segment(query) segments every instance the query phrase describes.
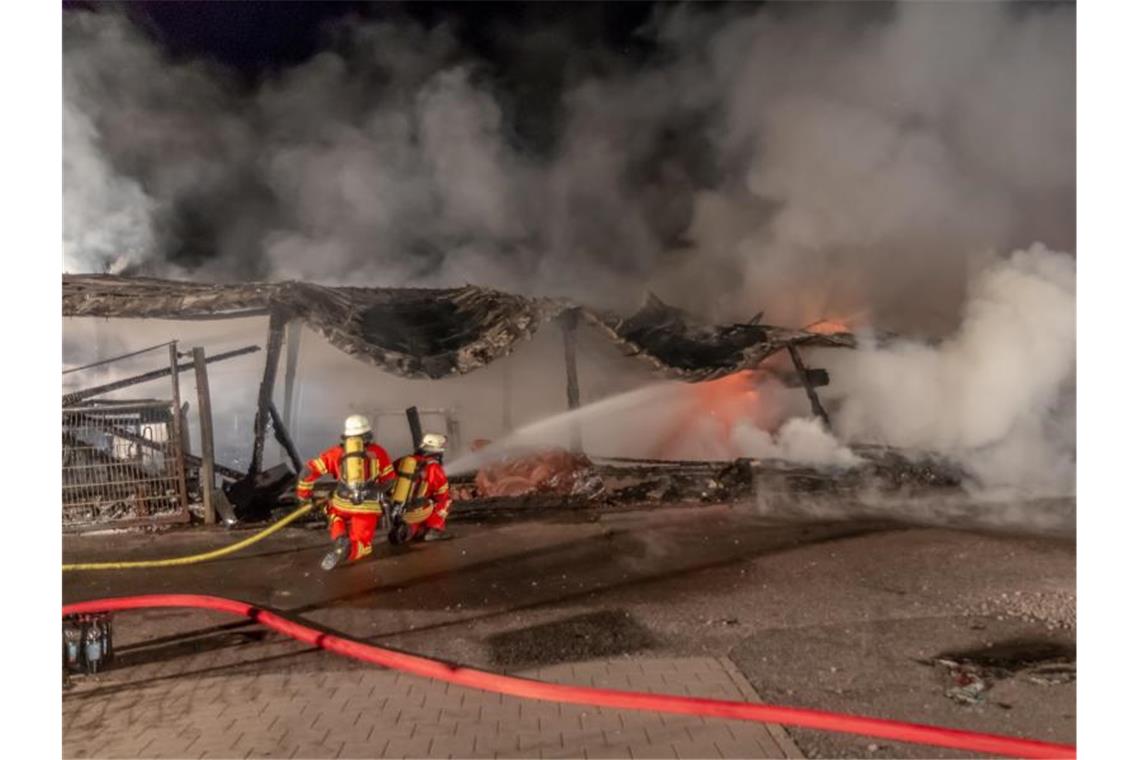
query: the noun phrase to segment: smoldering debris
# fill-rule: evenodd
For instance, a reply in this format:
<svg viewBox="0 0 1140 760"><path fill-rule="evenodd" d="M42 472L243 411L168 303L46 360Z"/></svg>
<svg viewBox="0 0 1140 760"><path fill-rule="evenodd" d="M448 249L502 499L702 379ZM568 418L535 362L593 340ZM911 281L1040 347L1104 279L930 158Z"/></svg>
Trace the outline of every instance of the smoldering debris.
<svg viewBox="0 0 1140 760"><path fill-rule="evenodd" d="M474 494L480 497L506 497L539 493L553 493L589 499L600 494L604 489L604 482L592 470L592 463L585 455L560 449L553 449L518 458L488 464L478 470L474 477Z"/></svg>
<svg viewBox="0 0 1140 760"><path fill-rule="evenodd" d="M966 477L958 467L936 457L907 454L884 447L858 447L859 466L823 468L776 460L739 459L732 462L667 461L585 457L564 452L557 462L573 463L556 473L556 468L548 467L551 474L565 474L564 487L549 487L549 482L536 477L524 483L520 476L517 490L509 496L497 492L495 475L517 471L530 473L555 461L554 453L495 462L472 475L456 478L458 499L468 502L468 508L456 507L458 513L505 507L544 509L554 506L570 507L692 503L743 503L753 505L756 494L781 495L794 501L817 498L833 499L838 509L861 494L872 492L906 499L921 494L962 494ZM601 487L577 488L571 484L597 480Z"/></svg>
<svg viewBox="0 0 1140 760"><path fill-rule="evenodd" d="M457 502L452 514L479 519L567 510L712 504L731 504L754 511L758 518L781 523L860 520L881 524L917 525L1070 538L1075 531L1075 504L1073 499L987 500L963 468L937 454L906 451L883 446L851 446L859 462L852 466L820 466L772 459L723 461L671 461L573 457L575 467L565 472L564 488L551 488L536 482L529 488L522 484L511 496L481 492L477 472L455 478ZM525 471L528 463L525 457L515 465Z"/></svg>

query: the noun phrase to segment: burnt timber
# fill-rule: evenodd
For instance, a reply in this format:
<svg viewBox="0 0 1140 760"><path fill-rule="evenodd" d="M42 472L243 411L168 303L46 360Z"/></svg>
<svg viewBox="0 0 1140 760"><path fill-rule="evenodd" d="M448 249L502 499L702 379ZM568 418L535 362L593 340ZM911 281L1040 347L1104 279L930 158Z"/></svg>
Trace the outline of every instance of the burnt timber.
<svg viewBox="0 0 1140 760"><path fill-rule="evenodd" d="M435 379L468 373L511 353L519 341L530 338L542 325L573 312L580 322L591 325L627 354L652 365L660 376L691 382L713 379L756 366L769 355L789 347L853 348L856 340L850 333L823 334L758 324L708 325L650 295L645 305L629 318L562 299L527 297L475 286L443 289L333 287L299 282L216 284L104 275L63 275L63 316L185 319L241 317L269 313L303 321L340 350L391 373L411 378Z"/></svg>

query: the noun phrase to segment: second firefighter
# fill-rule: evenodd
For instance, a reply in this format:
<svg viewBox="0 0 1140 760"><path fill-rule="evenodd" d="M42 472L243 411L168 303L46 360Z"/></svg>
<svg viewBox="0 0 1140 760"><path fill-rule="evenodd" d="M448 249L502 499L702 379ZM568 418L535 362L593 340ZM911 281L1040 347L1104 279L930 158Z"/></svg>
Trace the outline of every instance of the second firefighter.
<svg viewBox="0 0 1140 760"><path fill-rule="evenodd" d="M410 541L435 541L450 538L445 528L452 501L449 485L442 463L447 441L446 436L436 433L427 433L422 438L414 454L401 458L396 465L398 482L391 494L393 521L389 539L394 545Z"/></svg>

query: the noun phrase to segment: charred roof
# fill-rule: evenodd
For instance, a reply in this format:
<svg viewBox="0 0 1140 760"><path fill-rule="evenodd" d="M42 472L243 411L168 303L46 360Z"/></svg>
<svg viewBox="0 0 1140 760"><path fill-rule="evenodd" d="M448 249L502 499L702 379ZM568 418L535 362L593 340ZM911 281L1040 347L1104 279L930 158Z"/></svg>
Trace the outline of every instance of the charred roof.
<svg viewBox="0 0 1140 760"><path fill-rule="evenodd" d="M528 297L476 286L440 289L332 287L300 282L216 284L104 275L63 275L63 316L181 319L228 318L275 312L303 321L340 350L395 374L412 378L438 378L467 373L509 354L518 342L529 338L544 324L571 312L598 330L627 354L650 363L664 377L688 381L709 380L756 366L762 359L788 346L853 348L856 340L850 333L823 334L754 323L708 325L652 296L640 310L629 316L597 310L563 299Z"/></svg>

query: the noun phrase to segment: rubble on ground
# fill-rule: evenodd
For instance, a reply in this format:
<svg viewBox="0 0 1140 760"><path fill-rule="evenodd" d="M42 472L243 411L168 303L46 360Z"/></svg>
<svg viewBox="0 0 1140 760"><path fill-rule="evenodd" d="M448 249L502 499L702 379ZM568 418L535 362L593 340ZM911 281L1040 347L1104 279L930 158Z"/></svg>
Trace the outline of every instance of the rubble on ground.
<svg viewBox="0 0 1140 760"><path fill-rule="evenodd" d="M591 458L562 449L552 449L504 459L482 468L472 477L454 479L453 487L458 503L457 512L497 507L545 508L551 506L585 506L589 503L622 504L706 502L710 503L740 501L754 498L758 492L798 495L848 496L867 490L897 494L916 490L961 492L962 475L956 468L932 458L909 458L891 449L866 447L859 452L863 460L859 466L843 469L817 468L775 460L695 461L670 461Z"/></svg>
<svg viewBox="0 0 1140 760"><path fill-rule="evenodd" d="M554 493L566 495L580 495L589 497L600 492L604 486L599 478L591 473L592 462L581 453L573 453L564 449L548 449L524 457L508 458L484 467L475 474L473 495L480 497L506 497L537 493Z"/></svg>

